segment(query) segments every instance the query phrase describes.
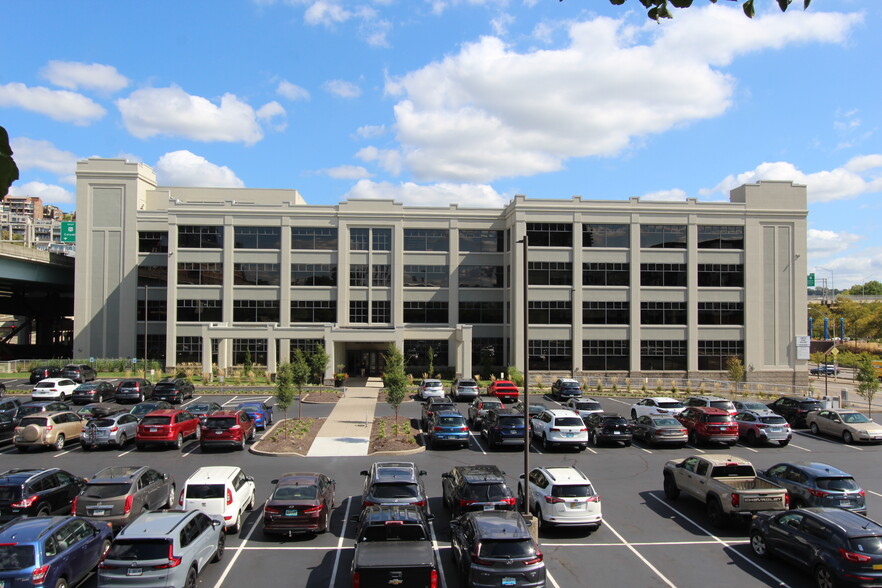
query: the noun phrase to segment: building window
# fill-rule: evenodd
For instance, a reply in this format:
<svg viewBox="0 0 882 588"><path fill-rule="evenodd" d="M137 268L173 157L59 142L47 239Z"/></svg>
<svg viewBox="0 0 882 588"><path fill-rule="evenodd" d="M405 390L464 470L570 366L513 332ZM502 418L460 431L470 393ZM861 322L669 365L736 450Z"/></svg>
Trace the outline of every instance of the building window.
<svg viewBox="0 0 882 588"><path fill-rule="evenodd" d="M178 264L178 285L223 285L223 268L221 263L199 263L183 262Z"/></svg>
<svg viewBox="0 0 882 588"><path fill-rule="evenodd" d="M390 301L371 301L371 323L382 323L387 324L392 322L391 317L391 305Z"/></svg>
<svg viewBox="0 0 882 588"><path fill-rule="evenodd" d="M641 286L685 287L687 280L686 264L657 263L651 263L647 264L641 264Z"/></svg>
<svg viewBox="0 0 882 588"><path fill-rule="evenodd" d="M641 340L641 371L686 371L686 341L664 340Z"/></svg>
<svg viewBox="0 0 882 588"><path fill-rule="evenodd" d="M235 263L233 275L234 281L234 285L265 285L276 286L280 285L280 268L279 264L260 263Z"/></svg>
<svg viewBox="0 0 882 588"><path fill-rule="evenodd" d="M743 302L698 302L698 323L706 325L744 325L744 319Z"/></svg>
<svg viewBox="0 0 882 588"><path fill-rule="evenodd" d="M254 364L265 366L267 365L267 339L233 339L233 365L243 365L249 360Z"/></svg>
<svg viewBox="0 0 882 588"><path fill-rule="evenodd" d="M363 300L361 301L350 301L349 314L349 323L368 323L368 302Z"/></svg>
<svg viewBox="0 0 882 588"><path fill-rule="evenodd" d="M459 230L459 250L462 252L504 252L504 232L495 230Z"/></svg>
<svg viewBox="0 0 882 588"><path fill-rule="evenodd" d="M570 301L543 301L529 301L528 316L529 324L572 324L572 306Z"/></svg>
<svg viewBox="0 0 882 588"><path fill-rule="evenodd" d="M370 230L366 228L350 228L350 250L357 251L366 251L369 249L370 237Z"/></svg>
<svg viewBox="0 0 882 588"><path fill-rule="evenodd" d="M151 286L159 286L166 287L168 281L167 276L168 268L165 266L156 266L138 265L138 287Z"/></svg>
<svg viewBox="0 0 882 588"><path fill-rule="evenodd" d="M234 227L234 248L239 249L272 249L279 250L281 242L281 229L278 227Z"/></svg>
<svg viewBox="0 0 882 588"><path fill-rule="evenodd" d="M630 248L630 225L626 224L609 224L587 223L582 225L583 233L583 247L604 248L609 248L613 247L622 248Z"/></svg>
<svg viewBox="0 0 882 588"><path fill-rule="evenodd" d="M222 322L222 301L218 300L177 300L177 313L176 320L179 322L198 322L202 323L217 322Z"/></svg>
<svg viewBox="0 0 882 588"><path fill-rule="evenodd" d="M403 319L405 323L415 323L448 324L448 302L444 301L403 301Z"/></svg>
<svg viewBox="0 0 882 588"><path fill-rule="evenodd" d="M572 369L572 345L570 340L530 340L528 345L529 365L529 370L564 370L568 371Z"/></svg>
<svg viewBox="0 0 882 588"><path fill-rule="evenodd" d="M529 262L528 267L528 281L529 285L572 285L572 263L568 262Z"/></svg>
<svg viewBox="0 0 882 588"><path fill-rule="evenodd" d="M187 363L202 363L202 359L203 341L201 336L178 336L176 339L176 355L178 364ZM217 360L218 340L212 338L211 343L212 350L210 363L216 364Z"/></svg>
<svg viewBox="0 0 882 588"><path fill-rule="evenodd" d="M425 229L404 229L404 251L432 251L445 252L449 251L449 234L447 230Z"/></svg>
<svg viewBox="0 0 882 588"><path fill-rule="evenodd" d="M697 248L702 249L744 249L744 226L737 226L699 225L697 229Z"/></svg>
<svg viewBox="0 0 882 588"><path fill-rule="evenodd" d="M148 333L147 338L147 358L151 360L157 360L164 363L166 347L166 334L152 334ZM136 357L141 358L145 357L144 338L143 334L137 337L136 344Z"/></svg>
<svg viewBox="0 0 882 588"><path fill-rule="evenodd" d="M291 286L336 286L337 282L337 268L336 264L291 264Z"/></svg>
<svg viewBox="0 0 882 588"><path fill-rule="evenodd" d="M583 313L582 322L585 324L630 324L629 301L583 301Z"/></svg>
<svg viewBox="0 0 882 588"><path fill-rule="evenodd" d="M374 251L391 251L392 233L390 228L372 228L372 247Z"/></svg>
<svg viewBox="0 0 882 588"><path fill-rule="evenodd" d="M641 248L677 248L682 249L686 248L686 242L687 238L685 225L640 225L640 244Z"/></svg>
<svg viewBox="0 0 882 588"><path fill-rule="evenodd" d="M148 320L150 321L165 322L167 317L167 302L164 298L159 300L158 297L154 300L148 298L147 303ZM144 305L145 301L139 298L137 306L137 321L144 321Z"/></svg>
<svg viewBox="0 0 882 588"><path fill-rule="evenodd" d="M744 345L743 341L724 341L698 340L698 370L708 370L723 371L727 370L727 362L730 357L735 357L743 361L744 349Z"/></svg>
<svg viewBox="0 0 882 588"><path fill-rule="evenodd" d="M376 264L372 266L372 286L377 287L391 287L391 266L387 264Z"/></svg>
<svg viewBox="0 0 882 588"><path fill-rule="evenodd" d="M223 226L178 226L178 248L223 248Z"/></svg>
<svg viewBox="0 0 882 588"><path fill-rule="evenodd" d="M304 227L292 227L291 231L292 241L291 246L292 250L336 250L338 241L338 233L336 228Z"/></svg>
<svg viewBox="0 0 882 588"><path fill-rule="evenodd" d="M527 232L528 242L530 247L572 247L572 224L554 223L527 223Z"/></svg>
<svg viewBox="0 0 882 588"><path fill-rule="evenodd" d="M584 340L583 344L582 369L588 371L625 370L630 370L630 342L626 340Z"/></svg>
<svg viewBox="0 0 882 588"><path fill-rule="evenodd" d="M350 264L350 276L349 285L355 287L366 287L368 284L368 264Z"/></svg>
<svg viewBox="0 0 882 588"><path fill-rule="evenodd" d="M744 283L744 273L742 264L698 264L698 287L743 287Z"/></svg>
<svg viewBox="0 0 882 588"><path fill-rule="evenodd" d="M448 287L449 267L444 265L440 266L414 265L404 265L403 269L404 287Z"/></svg>
<svg viewBox="0 0 882 588"><path fill-rule="evenodd" d="M164 253L168 252L168 231L138 231L138 251L141 253Z"/></svg>
<svg viewBox="0 0 882 588"><path fill-rule="evenodd" d="M583 263L583 285L598 286L630 286L630 274L629 263Z"/></svg>
<svg viewBox="0 0 882 588"><path fill-rule="evenodd" d="M499 288L504 287L504 267L495 265L486 266L474 265L462 265L458 267L459 285L460 288Z"/></svg>
<svg viewBox="0 0 882 588"><path fill-rule="evenodd" d="M280 323L280 313L279 302L276 300L234 300L233 305L233 322Z"/></svg>
<svg viewBox="0 0 882 588"><path fill-rule="evenodd" d="M350 250L357 251L365 251L369 250L369 244L374 251L391 251L391 229L387 228L350 228Z"/></svg>
<svg viewBox="0 0 882 588"><path fill-rule="evenodd" d="M311 300L297 300L291 302L291 315L290 320L294 323L337 323L336 312L337 301Z"/></svg>
<svg viewBox="0 0 882 588"><path fill-rule="evenodd" d="M687 311L685 302L641 302L641 323L648 325L683 325L687 324Z"/></svg>
<svg viewBox="0 0 882 588"><path fill-rule="evenodd" d="M290 339L290 351L289 362L294 360L294 350L299 349L306 355L312 355L319 347L323 347L323 339Z"/></svg>
<svg viewBox="0 0 882 588"><path fill-rule="evenodd" d="M459 301L459 322L466 324L502 324L504 321L504 310L502 302L492 301Z"/></svg>
<svg viewBox="0 0 882 588"><path fill-rule="evenodd" d="M488 372L495 366L505 365L504 346L504 338L472 338L472 364L475 369L480 368L484 372Z"/></svg>

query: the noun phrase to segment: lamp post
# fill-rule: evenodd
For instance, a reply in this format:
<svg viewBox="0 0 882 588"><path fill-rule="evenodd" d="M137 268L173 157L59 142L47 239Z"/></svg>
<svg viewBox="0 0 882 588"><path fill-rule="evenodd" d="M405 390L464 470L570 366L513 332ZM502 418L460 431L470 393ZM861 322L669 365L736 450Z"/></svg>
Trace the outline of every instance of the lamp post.
<svg viewBox="0 0 882 588"><path fill-rule="evenodd" d="M523 243L523 353L524 401L523 399L525 425L524 430L524 461L522 510L524 516L528 516L530 500L529 475L530 430L529 423L529 349L528 326L529 317L528 300L528 238L526 234L518 243Z"/></svg>

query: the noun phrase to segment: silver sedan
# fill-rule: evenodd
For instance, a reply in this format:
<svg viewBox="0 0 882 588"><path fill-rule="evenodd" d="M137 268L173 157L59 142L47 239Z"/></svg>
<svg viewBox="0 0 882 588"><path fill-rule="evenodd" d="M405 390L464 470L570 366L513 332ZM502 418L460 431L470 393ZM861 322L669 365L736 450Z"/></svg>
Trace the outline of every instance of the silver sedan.
<svg viewBox="0 0 882 588"><path fill-rule="evenodd" d="M138 418L130 413L123 412L104 417L91 419L83 427L81 437L81 447L85 451L104 446L124 447L128 442L135 440L137 434Z"/></svg>

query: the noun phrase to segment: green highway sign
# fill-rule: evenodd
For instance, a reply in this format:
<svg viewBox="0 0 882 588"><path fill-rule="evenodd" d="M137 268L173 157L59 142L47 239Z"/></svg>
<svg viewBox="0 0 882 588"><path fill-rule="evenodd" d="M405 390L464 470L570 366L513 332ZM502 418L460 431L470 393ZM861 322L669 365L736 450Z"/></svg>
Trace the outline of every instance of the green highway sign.
<svg viewBox="0 0 882 588"><path fill-rule="evenodd" d="M63 221L61 224L61 243L71 243L76 241L76 222L68 221Z"/></svg>
<svg viewBox="0 0 882 588"><path fill-rule="evenodd" d="M815 285L815 275L814 273L810 273L807 277L807 286L810 287L814 287Z"/></svg>

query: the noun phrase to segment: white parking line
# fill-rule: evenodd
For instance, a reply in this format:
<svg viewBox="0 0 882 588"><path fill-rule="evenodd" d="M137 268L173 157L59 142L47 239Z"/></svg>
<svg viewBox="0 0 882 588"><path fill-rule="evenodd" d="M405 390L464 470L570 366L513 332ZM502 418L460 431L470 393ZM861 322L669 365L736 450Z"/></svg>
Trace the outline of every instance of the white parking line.
<svg viewBox="0 0 882 588"><path fill-rule="evenodd" d="M700 453L706 453L705 451L698 448L692 445L687 443L686 447L688 447Z"/></svg>
<svg viewBox="0 0 882 588"><path fill-rule="evenodd" d="M625 405L629 406L634 403L631 403L619 400L612 398L608 398L605 400L608 400L619 403Z"/></svg>
<svg viewBox="0 0 882 588"><path fill-rule="evenodd" d="M788 445L791 447L793 447L807 452L811 452L812 450L792 443Z"/></svg>
<svg viewBox="0 0 882 588"><path fill-rule="evenodd" d="M758 453L758 450L752 448L744 444L740 443L738 443L737 446L748 450L755 453Z"/></svg>
<svg viewBox="0 0 882 588"><path fill-rule="evenodd" d="M667 585L672 588L676 588L676 585L674 584L666 577L641 554L634 548L632 544L628 542L609 524L608 520L604 520L603 522L606 527L635 555L648 567Z"/></svg>
<svg viewBox="0 0 882 588"><path fill-rule="evenodd" d="M594 449L590 447L586 447L587 450L596 455L598 452L594 450Z"/></svg>
<svg viewBox="0 0 882 588"><path fill-rule="evenodd" d="M876 492L871 490L868 490L866 491L872 494L877 496L882 497L882 494Z"/></svg>
<svg viewBox="0 0 882 588"><path fill-rule="evenodd" d="M660 546L675 546L714 545L718 545L719 541L709 540L697 540L693 541L630 542L630 545L637 546L647 546L651 547ZM599 547L625 547L626 545L617 542L615 543L553 543L543 542L541 545L551 547L578 547L582 548ZM749 540L737 540L726 542L732 545L741 544L749 544Z"/></svg>
<svg viewBox="0 0 882 588"><path fill-rule="evenodd" d="M438 559L437 553L439 549L437 538L434 529L434 525L432 520L429 520L430 535L433 547L433 552L435 553L436 565L439 573L441 588L446 588L446 581L443 570L443 567ZM430 513L430 509L426 509Z"/></svg>
<svg viewBox="0 0 882 588"><path fill-rule="evenodd" d="M483 455L487 455L487 454L479 440L479 435L477 435L473 432L470 431L470 438L472 438L481 451Z"/></svg>
<svg viewBox="0 0 882 588"><path fill-rule="evenodd" d="M223 584L224 580L232 569L235 562L242 552L242 548L244 548L259 525L257 521L256 521L249 530L240 546L240 549L233 555L223 573L215 585L215 588L220 588ZM259 513L263 510L262 506L256 511ZM223 529L221 532L225 532ZM348 509L347 514L348 516Z"/></svg>
<svg viewBox="0 0 882 588"><path fill-rule="evenodd" d="M222 406L226 406L234 402L238 397L239 396L235 396L223 404L222 405Z"/></svg>
<svg viewBox="0 0 882 588"><path fill-rule="evenodd" d="M53 455L52 457L55 458L65 455L75 450L74 449L73 447L70 449L64 450L58 453Z"/></svg>
<svg viewBox="0 0 882 588"><path fill-rule="evenodd" d="M201 398L202 397L201 395L193 398L188 402L185 403L180 406L183 407L193 403Z"/></svg>
<svg viewBox="0 0 882 588"><path fill-rule="evenodd" d="M337 573L342 545L344 540L346 527L349 521L349 515L352 499L350 496L347 500L343 523L338 541L336 554L335 555L332 574L329 585L332 588L335 586L335 580Z"/></svg>

